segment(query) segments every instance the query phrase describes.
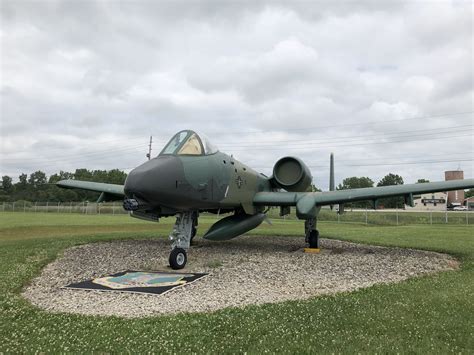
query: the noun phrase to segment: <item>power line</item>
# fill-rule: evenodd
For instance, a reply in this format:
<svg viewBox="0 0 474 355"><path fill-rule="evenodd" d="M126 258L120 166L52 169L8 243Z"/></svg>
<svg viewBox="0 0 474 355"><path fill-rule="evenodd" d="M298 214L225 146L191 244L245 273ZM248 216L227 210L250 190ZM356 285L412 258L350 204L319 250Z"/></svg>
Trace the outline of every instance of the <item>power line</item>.
<svg viewBox="0 0 474 355"><path fill-rule="evenodd" d="M302 140L274 140L267 142L249 141L244 143L253 143L249 146L262 145L260 144L269 145L273 145L277 143L310 144L328 141L332 142L342 140L346 141L356 139L358 140L363 138L364 139L372 137L381 138L399 138L405 136L406 132L411 134L406 137L415 136L410 133L419 132L426 132L419 135L429 135L443 133L454 133L452 131L459 131L463 132L466 130L461 128L473 127L474 124L464 125L445 127L441 128L416 130L404 131L393 133L386 134L384 133L380 133L372 135L358 135L354 136L332 137L320 139ZM243 145L236 143L219 143L219 145L226 146L247 147L250 145ZM394 136L396 137L389 137Z"/></svg>
<svg viewBox="0 0 474 355"><path fill-rule="evenodd" d="M146 145L142 144L137 145L123 146L119 148L114 148L85 153L72 153L74 154L61 155L60 158L51 160L46 158L47 161L62 161L68 159L73 159L76 157L83 157L100 155L104 154L107 155L113 153L124 151L137 148L142 148ZM16 162L20 162L33 160L36 161L42 157L37 157L31 158L12 158L2 159L2 161L7 162L11 161Z"/></svg>
<svg viewBox="0 0 474 355"><path fill-rule="evenodd" d="M341 127L364 126L362 125L383 124L388 123L420 120L424 120L440 118L454 116L460 116L464 115L473 114L474 111L466 111L464 112L451 113L443 114L426 116L406 118L402 119L397 119L381 121L367 121L363 122L338 124L328 125L312 126L303 128L287 128L279 130L278 131L306 131L316 129L321 129ZM233 130L219 131L211 132L214 133L225 133L229 134L238 133L264 133L277 131L271 127L267 130L245 131L237 131Z"/></svg>
<svg viewBox="0 0 474 355"><path fill-rule="evenodd" d="M454 159L452 160L442 160L420 161L398 162L389 163L385 163L361 164L340 164L336 163L336 166L353 167L381 166L409 165L413 165L434 164L441 163L464 162L474 162L473 159ZM310 168L326 168L329 166L327 165L306 165ZM271 169L274 167L264 167L258 166L255 168L262 169Z"/></svg>
<svg viewBox="0 0 474 355"><path fill-rule="evenodd" d="M144 138L142 137L130 138L126 137L128 138L120 138L111 140L103 141L94 140L93 142L89 142L91 143L99 145L104 145L102 144L108 143L122 141L126 140L128 142L137 140L141 140ZM25 150L21 151L15 150L15 152L13 153L2 153L7 155L21 153L30 153L31 149L29 150ZM51 152L60 151L64 150L64 148L54 148L47 151ZM29 146L33 149L37 149L37 147L35 147ZM81 142L85 141L81 139ZM73 138L77 138L79 137L75 137ZM38 142L34 143L37 144Z"/></svg>
<svg viewBox="0 0 474 355"><path fill-rule="evenodd" d="M463 137L472 136L471 132L466 134L456 135L452 135L441 137L423 137L416 139L410 139L394 140L382 142L367 142L359 143L349 142L349 144L346 142L339 142L343 144L328 144L318 145L320 144L309 145L304 147L298 146L294 147L290 146L279 147L278 145L271 147L266 146L258 147L258 150L275 150L279 149L296 150L306 150L319 148L323 148L330 147L328 148L343 147L349 147L369 145L376 145L396 143L401 143L417 141L436 140L441 140L451 138L456 138ZM245 147L237 147L232 150L235 151L244 151L248 149ZM399 138L405 138L409 136L407 136ZM418 137L421 135L417 135Z"/></svg>
<svg viewBox="0 0 474 355"><path fill-rule="evenodd" d="M341 127L351 127L358 126L384 124L389 123L409 121L424 120L441 118L455 116L461 116L474 113L474 111L467 111L463 112L450 113L426 116L380 121L369 121L361 122L314 126L302 128L297 128L273 129L273 126L268 130L238 131L234 130L217 131L211 132L220 135L224 134L247 133L252 134L273 132L282 131L288 132L309 131L317 129L321 129ZM102 144L125 140L122 138L103 141L93 141L94 144ZM245 147L239 143L221 143L218 145L228 146ZM260 142L260 145L270 145L275 143L273 142L282 142L291 143L291 141L277 141L275 140L271 142ZM353 137L337 137L333 138L326 138L321 140L333 140L350 139ZM128 136L126 139L128 142L137 140L141 140L144 138L140 137L133 138ZM16 151L12 154L23 153L28 153L32 150L25 150L21 151ZM304 144L305 141L295 140L295 144ZM57 149L49 150L49 152L60 151L64 149L58 148ZM165 139L156 141L165 144L166 143ZM246 143L252 144L252 147L256 145L249 141L243 141ZM81 153L71 155L73 156L82 155ZM367 136L352 136L362 138ZM16 158L9 158L11 160L16 160ZM17 158L20 159L25 160L28 158ZM450 129L450 127L446 127L443 129ZM465 125L464 127L470 126L472 125ZM307 140L311 142L315 140ZM7 159L3 159L4 161L9 159L8 157ZM454 126L457 127L462 127L464 126ZM115 151L118 148L114 148Z"/></svg>

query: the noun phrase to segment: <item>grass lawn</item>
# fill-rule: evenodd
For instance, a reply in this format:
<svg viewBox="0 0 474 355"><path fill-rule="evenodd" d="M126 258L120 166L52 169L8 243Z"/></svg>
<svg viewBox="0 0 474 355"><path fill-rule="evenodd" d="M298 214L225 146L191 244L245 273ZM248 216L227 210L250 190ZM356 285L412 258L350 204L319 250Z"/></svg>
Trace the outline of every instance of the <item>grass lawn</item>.
<svg viewBox="0 0 474 355"><path fill-rule="evenodd" d="M0 213L0 353L19 352L97 351L102 352L195 352L232 353L236 352L343 353L369 352L374 353L474 353L474 227L461 225L368 226L356 224L319 223L319 227L322 237L349 240L373 244L416 248L450 253L462 261L461 269L409 280L398 284L380 285L355 292L315 298L305 301L296 301L235 309L227 309L208 314L188 314L128 320L115 317L98 317L48 313L32 306L20 296L21 288L40 272L41 268L54 259L66 248L73 245L112 239L164 237L168 234L174 221L170 218L157 224L141 221L121 215L102 215L11 213ZM303 240L303 223L292 221L274 221L273 227L265 224L251 233L258 235L299 235ZM213 220L209 218L201 218L199 232L203 233Z"/></svg>

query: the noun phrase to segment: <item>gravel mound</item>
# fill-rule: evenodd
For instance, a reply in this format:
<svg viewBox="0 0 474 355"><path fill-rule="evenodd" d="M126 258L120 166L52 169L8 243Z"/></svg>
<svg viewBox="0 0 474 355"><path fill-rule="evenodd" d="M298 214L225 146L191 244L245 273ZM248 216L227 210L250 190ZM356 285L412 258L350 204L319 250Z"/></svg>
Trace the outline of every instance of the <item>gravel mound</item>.
<svg viewBox="0 0 474 355"><path fill-rule="evenodd" d="M48 265L36 279L24 290L23 295L35 305L50 311L95 315L113 315L125 317L138 317L185 312L208 312L224 308L305 299L319 295L350 291L380 283L398 282L419 275L457 268L459 263L449 255L408 249L378 247L331 240L321 240L322 251L318 254L303 253L304 242L302 238L290 237L253 237L245 236L230 241L214 242L199 239L188 253L188 264L184 271L209 273L209 275L191 284L176 288L163 295L155 295L64 289L65 285L90 279L130 269L135 270L169 271L168 263L169 243L166 239L123 241L96 243L70 248L59 259Z"/></svg>

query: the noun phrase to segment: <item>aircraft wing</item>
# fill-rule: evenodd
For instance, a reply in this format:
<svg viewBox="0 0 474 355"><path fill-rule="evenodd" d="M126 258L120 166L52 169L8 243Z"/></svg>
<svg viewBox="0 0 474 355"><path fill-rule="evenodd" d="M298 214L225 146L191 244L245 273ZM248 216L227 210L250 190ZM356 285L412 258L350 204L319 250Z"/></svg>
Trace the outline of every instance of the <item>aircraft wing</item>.
<svg viewBox="0 0 474 355"><path fill-rule="evenodd" d="M73 189L81 189L90 191L101 192L98 202L110 201L117 200L121 200L125 196L124 189L123 185L112 184L92 182L86 181L75 180L69 179L71 180L62 180L56 183L56 185L62 188Z"/></svg>
<svg viewBox="0 0 474 355"><path fill-rule="evenodd" d="M266 206L297 206L297 212L304 215L319 206L339 204L368 200L376 201L381 198L397 196L404 196L406 204L413 205L413 195L434 192L468 189L474 187L474 179L466 179L464 180L456 180L437 182L412 184L365 188L342 190L323 192L260 192L255 195L253 202L255 205Z"/></svg>

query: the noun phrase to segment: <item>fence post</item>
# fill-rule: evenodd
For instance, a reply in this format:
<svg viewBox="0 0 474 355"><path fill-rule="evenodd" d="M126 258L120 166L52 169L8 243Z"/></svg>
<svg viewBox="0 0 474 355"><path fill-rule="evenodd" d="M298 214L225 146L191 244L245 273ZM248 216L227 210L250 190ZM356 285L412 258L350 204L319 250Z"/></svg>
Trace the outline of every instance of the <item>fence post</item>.
<svg viewBox="0 0 474 355"><path fill-rule="evenodd" d="M13 203L12 210L14 213L15 209L15 201Z"/></svg>
<svg viewBox="0 0 474 355"><path fill-rule="evenodd" d="M3 202L2 207L2 212L5 212L5 202Z"/></svg>
<svg viewBox="0 0 474 355"><path fill-rule="evenodd" d="M430 211L430 224L432 224L433 223L432 218L432 211Z"/></svg>
<svg viewBox="0 0 474 355"><path fill-rule="evenodd" d="M466 211L466 223L468 226L469 222L468 211Z"/></svg>
<svg viewBox="0 0 474 355"><path fill-rule="evenodd" d="M398 209L398 205L396 208L396 224L398 227L399 223L399 218Z"/></svg>
<svg viewBox="0 0 474 355"><path fill-rule="evenodd" d="M445 223L448 224L448 212L446 209L445 214Z"/></svg>
<svg viewBox="0 0 474 355"><path fill-rule="evenodd" d="M101 212L101 203L99 203L98 206L98 213L100 216Z"/></svg>
<svg viewBox="0 0 474 355"><path fill-rule="evenodd" d="M46 206L46 213L50 212L49 211L49 201L47 201Z"/></svg>
<svg viewBox="0 0 474 355"><path fill-rule="evenodd" d="M338 210L337 215L337 222L340 223L340 214Z"/></svg>
<svg viewBox="0 0 474 355"><path fill-rule="evenodd" d="M26 210L26 201L24 201L23 211L25 214Z"/></svg>
<svg viewBox="0 0 474 355"><path fill-rule="evenodd" d="M115 215L115 202L114 200L112 208L113 212L113 215Z"/></svg>
<svg viewBox="0 0 474 355"><path fill-rule="evenodd" d="M60 211L60 202L58 202L57 211L58 214Z"/></svg>
<svg viewBox="0 0 474 355"><path fill-rule="evenodd" d="M35 210L34 210L36 214L37 210L37 200L35 203Z"/></svg>
<svg viewBox="0 0 474 355"><path fill-rule="evenodd" d="M366 206L365 212L366 226L368 223L368 211Z"/></svg>
<svg viewBox="0 0 474 355"><path fill-rule="evenodd" d="M72 213L72 202L70 202L70 207L69 212Z"/></svg>

